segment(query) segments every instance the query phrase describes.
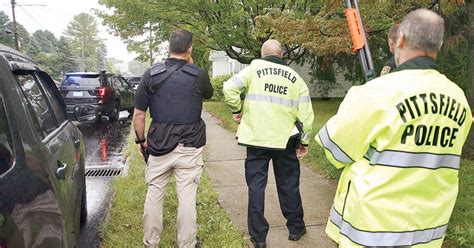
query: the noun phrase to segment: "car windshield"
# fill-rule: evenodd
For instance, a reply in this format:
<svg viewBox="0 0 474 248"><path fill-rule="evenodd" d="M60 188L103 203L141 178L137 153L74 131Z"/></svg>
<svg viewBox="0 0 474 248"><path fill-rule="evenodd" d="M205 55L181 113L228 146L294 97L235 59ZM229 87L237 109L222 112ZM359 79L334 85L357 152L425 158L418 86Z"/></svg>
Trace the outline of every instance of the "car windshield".
<svg viewBox="0 0 474 248"><path fill-rule="evenodd" d="M67 75L65 79L62 81L61 85L64 86L74 85L85 86L100 86L99 75Z"/></svg>

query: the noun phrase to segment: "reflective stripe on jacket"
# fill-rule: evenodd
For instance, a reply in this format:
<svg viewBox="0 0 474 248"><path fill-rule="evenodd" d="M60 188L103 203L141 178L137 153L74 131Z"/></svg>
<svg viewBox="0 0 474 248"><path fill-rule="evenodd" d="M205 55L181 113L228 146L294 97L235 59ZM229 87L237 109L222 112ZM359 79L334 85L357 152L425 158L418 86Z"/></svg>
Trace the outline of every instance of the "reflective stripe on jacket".
<svg viewBox="0 0 474 248"><path fill-rule="evenodd" d="M458 192L458 172L462 147L467 137L472 121L471 111L463 91L443 75L432 69L413 69L394 72L369 82L364 85L351 88L341 105L336 115L329 120L316 137L317 142L324 147L328 158L337 168L344 168L341 176L326 230L329 236L342 247L373 246L407 246L440 247L442 243Z"/></svg>
<svg viewBox="0 0 474 248"><path fill-rule="evenodd" d="M303 126L302 144L308 144L310 137L309 133L312 129L312 124L314 117L311 100L307 86L301 78L294 70L287 66L277 62L281 60L274 57L272 58L256 59L247 67L224 83L224 90L225 102L233 113L243 112L243 116L237 132L238 144L277 149L285 149L287 143L290 136L296 133L295 122L301 122ZM242 105L241 96L242 92L245 97Z"/></svg>

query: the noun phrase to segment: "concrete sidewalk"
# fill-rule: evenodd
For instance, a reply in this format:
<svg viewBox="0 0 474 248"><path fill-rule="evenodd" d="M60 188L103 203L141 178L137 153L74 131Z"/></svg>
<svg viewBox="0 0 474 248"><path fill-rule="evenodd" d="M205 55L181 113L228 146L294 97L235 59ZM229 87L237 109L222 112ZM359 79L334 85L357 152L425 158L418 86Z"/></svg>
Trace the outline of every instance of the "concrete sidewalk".
<svg viewBox="0 0 474 248"><path fill-rule="evenodd" d="M324 232L325 227L337 184L333 181L329 181L305 166L301 166L301 175L300 186L307 230L307 234L298 242L288 241L288 231L286 227L286 222L280 210L273 171L270 165L269 177L266 191L265 208L265 215L270 225L270 229L267 239L267 247L316 247L320 248L336 246L327 236ZM219 121L207 112L203 112L203 118L207 126L207 144L204 152L205 164L214 188L219 194L219 202L229 214L232 221L239 229L247 232L247 215L248 193L244 173L245 148L237 145L235 134L228 131L218 125Z"/></svg>

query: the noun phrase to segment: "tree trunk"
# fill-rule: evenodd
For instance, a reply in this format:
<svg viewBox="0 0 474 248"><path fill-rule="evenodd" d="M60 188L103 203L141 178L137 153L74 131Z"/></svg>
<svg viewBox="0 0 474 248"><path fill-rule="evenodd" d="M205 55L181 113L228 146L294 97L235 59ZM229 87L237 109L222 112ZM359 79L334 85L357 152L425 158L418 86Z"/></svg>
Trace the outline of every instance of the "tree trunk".
<svg viewBox="0 0 474 248"><path fill-rule="evenodd" d="M466 86L466 94L472 111L474 111L474 0L469 0L471 1L466 1L466 5L469 17L469 63L468 67L469 75L469 79ZM464 157L474 159L474 127L471 127L471 131L465 146L464 149Z"/></svg>

